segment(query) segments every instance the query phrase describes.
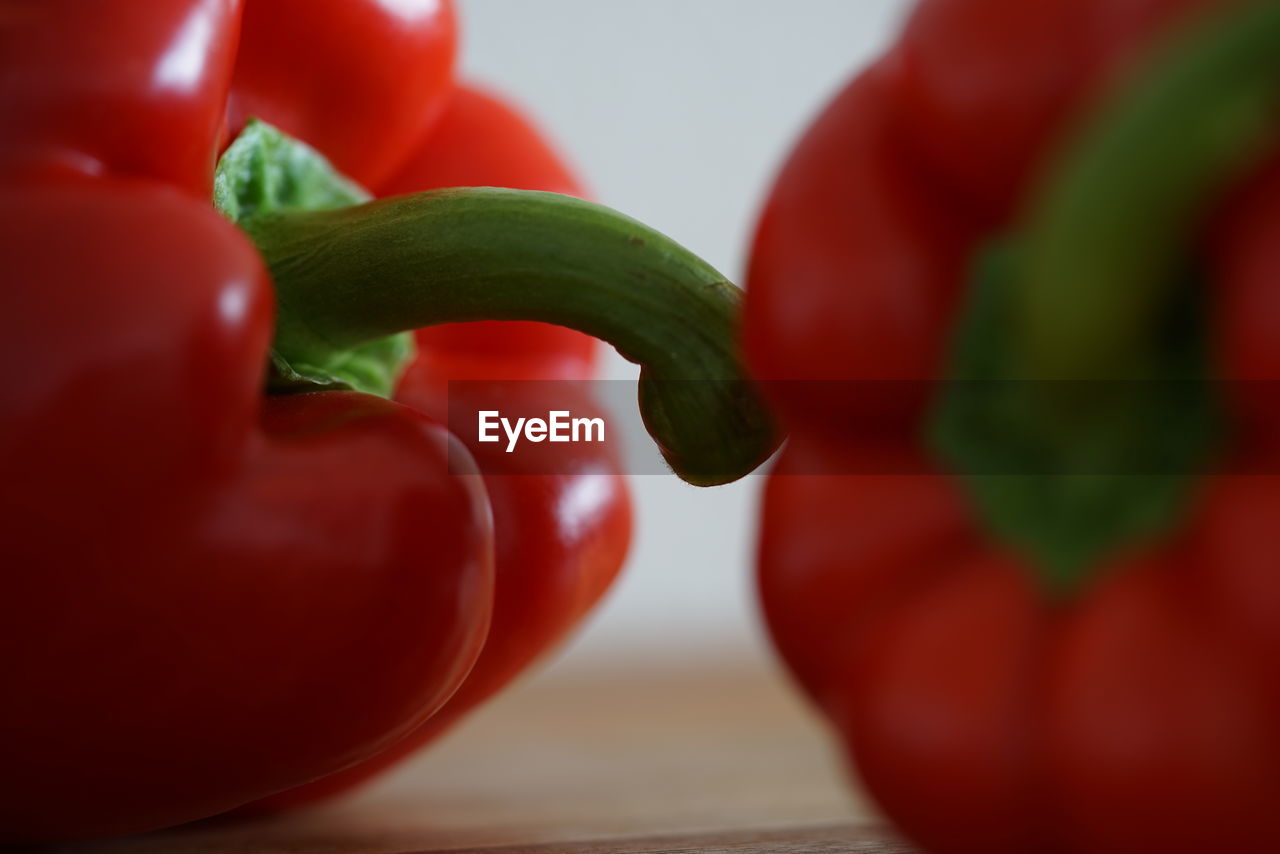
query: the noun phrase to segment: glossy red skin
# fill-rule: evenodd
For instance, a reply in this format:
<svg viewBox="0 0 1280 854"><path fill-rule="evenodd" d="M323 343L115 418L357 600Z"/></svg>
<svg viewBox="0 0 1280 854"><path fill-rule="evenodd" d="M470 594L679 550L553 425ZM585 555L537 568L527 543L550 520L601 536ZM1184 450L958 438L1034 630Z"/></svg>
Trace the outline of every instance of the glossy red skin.
<svg viewBox="0 0 1280 854"><path fill-rule="evenodd" d="M496 591L492 624L482 652L467 680L443 708L393 747L354 767L250 806L253 811L274 811L315 802L347 791L398 763L449 729L467 712L490 697L563 638L604 593L622 565L630 541L630 503L619 460L598 445L576 445L551 475L547 463L474 441L464 432L463 439L481 466L494 515ZM492 395L502 400L503 411L566 409L589 416L597 411L588 386L573 384L592 377L594 339L568 329L536 323L488 322L435 327L417 332L420 355L401 382L396 399L444 421L449 417L448 381L513 380L493 383ZM379 190L386 196L450 186L502 186L582 195L579 186L537 130L515 109L493 95L465 86L459 88L430 134L399 174Z"/></svg>
<svg viewBox="0 0 1280 854"><path fill-rule="evenodd" d="M487 675L467 690L476 703L569 626L617 570L629 531L626 495L612 459L582 456L581 476L488 478L456 473L469 455L440 424L413 408L356 394L332 393L262 399L261 388L273 309L269 281L251 244L212 210L205 195L223 121L239 4L177 4L40 4L0 5L0 45L47 45L6 55L4 83L35 88L32 101L9 85L0 99L6 134L0 150L0 242L12 286L0 292L5 357L24 366L2 390L0 564L9 570L0 604L0 660L5 660L0 715L0 761L11 783L0 798L0 841L47 840L140 831L213 814L326 775L377 754L415 730L451 696L482 652L495 599L510 617L486 645ZM149 90L193 10L208 10L214 40L189 57L197 85L182 102ZM314 145L335 144L403 132L405 115L377 113L356 134L347 117L329 111L341 128L317 128ZM589 345L563 334L531 349L547 364L590 366ZM329 61L369 65L377 55L408 76L403 48L337 52ZM116 25L126 27L127 58L103 46ZM494 543L508 566L503 592L493 590ZM119 93L112 123L100 122L102 91ZM325 90L296 80L313 116ZM370 23L373 4L350 2L343 11ZM452 35L416 43L452 50Z"/></svg>
<svg viewBox="0 0 1280 854"><path fill-rule="evenodd" d="M0 5L0 119L0 182L38 180L57 175L130 175L155 179L187 190L202 199L208 199L239 28L239 0L134 0L125 4L108 0L3 0Z"/></svg>
<svg viewBox="0 0 1280 854"><path fill-rule="evenodd" d="M0 757L8 782L0 799L0 837L7 841L82 837L141 830L199 818L343 767L379 750L432 714L460 684L485 638L492 596L490 513L478 478L450 474L449 453L464 455L443 427L407 407L363 395L329 393L263 400L260 391L272 316L271 289L253 246L209 207L162 185L89 180L0 193L0 242L16 286L0 291L5 356L28 364L30 372L4 387L2 411L15 414L4 430L0 464L5 472L0 564L7 568L5 596L0 597L0 655L4 662Z"/></svg>
<svg viewBox="0 0 1280 854"><path fill-rule="evenodd" d="M880 805L911 839L935 854L1118 854L1280 850L1280 583L1273 542L1280 515L1273 396L1260 384L1237 387L1234 471L1261 473L1205 479L1183 524L1158 544L1112 557L1088 588L1059 603L1037 587L1028 561L988 535L958 481L934 471L918 435L963 287L967 260L986 232L1019 206L1033 167L1072 118L1060 112L1097 89L1140 49L1134 43L1183 3L957 1L921 4L894 53L837 96L792 154L766 207L754 249L747 298L748 355L758 375L774 379L906 379L891 393L856 385L780 384L768 389L791 439L765 489L759 560L760 597L775 644L798 680L840 732L851 763ZM1249 191L1236 200L1215 240L1213 290L1223 375L1233 379L1276 379L1275 288L1280 195ZM1064 18L1063 5L1090 27L1026 28L1029 17ZM1075 79L1046 72L1082 57L1107 57ZM1132 21L1137 10L1144 26L1102 27L1103 18ZM921 46L920 21L941 27Z"/></svg>
<svg viewBox="0 0 1280 854"><path fill-rule="evenodd" d="M245 7L243 29L229 108L229 126L234 134L249 117L262 118L319 149L345 174L370 187L382 181L403 162L441 110L451 91L457 36L453 0L250 0Z"/></svg>

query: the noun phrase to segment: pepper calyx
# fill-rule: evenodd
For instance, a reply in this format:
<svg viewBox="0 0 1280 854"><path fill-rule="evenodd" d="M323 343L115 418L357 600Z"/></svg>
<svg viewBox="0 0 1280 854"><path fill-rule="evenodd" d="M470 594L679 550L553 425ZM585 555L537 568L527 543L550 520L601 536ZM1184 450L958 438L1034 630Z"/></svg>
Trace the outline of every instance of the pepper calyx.
<svg viewBox="0 0 1280 854"><path fill-rule="evenodd" d="M966 482L979 514L994 531L1031 558L1032 569L1053 592L1075 591L1115 554L1155 539L1176 525L1227 436L1228 426L1210 353L1208 306L1195 246L1207 212L1260 157L1277 129L1280 70L1280 2L1252 0L1200 13L1155 48L1130 78L1081 126L1044 173L1026 216L1000 248L974 265L970 298L954 340L950 376L928 429L928 438L943 461Z"/></svg>
<svg viewBox="0 0 1280 854"><path fill-rule="evenodd" d="M282 213L352 207L371 201L373 195L340 173L318 151L261 120L251 118L220 159L214 174L213 202L216 209L252 236L254 220ZM351 389L390 398L401 374L415 355L413 336L407 331L350 346L312 347L302 354L274 345L270 353L267 385L270 392ZM288 322L289 305L277 302L277 325Z"/></svg>
<svg viewBox="0 0 1280 854"><path fill-rule="evenodd" d="M228 149L217 188L218 204L253 240L270 271L277 295L277 319L272 351L273 389L351 388L389 395L410 351L405 334L438 324L492 320L535 321L573 328L612 344L622 356L640 366L638 403L645 426L674 472L690 484L705 486L731 482L749 473L769 457L782 440L755 386L746 376L740 355L741 291L702 259L659 232L604 206L560 194L492 188L453 188L375 200L335 172L315 151L257 122Z"/></svg>

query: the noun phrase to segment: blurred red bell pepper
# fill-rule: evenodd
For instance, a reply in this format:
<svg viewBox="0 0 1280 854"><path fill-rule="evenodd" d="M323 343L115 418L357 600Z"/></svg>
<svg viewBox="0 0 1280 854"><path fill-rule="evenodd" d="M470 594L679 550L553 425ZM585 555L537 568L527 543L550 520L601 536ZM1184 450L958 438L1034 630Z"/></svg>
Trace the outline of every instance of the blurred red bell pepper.
<svg viewBox="0 0 1280 854"><path fill-rule="evenodd" d="M253 117L300 136L351 176L388 195L456 183L508 184L567 193L577 187L531 128L497 100L453 85L454 16L449 2L387 4L368 0L189 0L0 2L0 239L8 280L0 296L4 354L18 369L0 396L0 568L0 766L5 767L0 841L48 840L137 831L208 816L347 770L339 781L281 795L267 807L300 802L352 784L436 734L563 634L600 593L624 557L629 529L626 494L612 450L573 445L561 474L523 473L521 458L482 449L484 476L443 422L446 380L584 379L591 372L591 340L579 332L516 320L562 324L608 340L641 366L641 409L666 458L685 479L708 485L744 474L777 442L743 383L734 350L738 290L666 237L599 206L551 193L482 189L416 194L375 202L315 153ZM581 387L533 384L529 393L568 408L591 409ZM403 332L423 327L416 362Z"/></svg>
<svg viewBox="0 0 1280 854"><path fill-rule="evenodd" d="M1141 0L925 0L916 7L895 47L834 98L789 156L762 214L750 267L746 327L748 360L792 438L766 486L758 574L765 615L781 656L836 728L866 788L908 837L933 853L1280 851L1280 490L1276 486L1280 364L1280 172L1259 154L1274 147L1280 74L1280 3Z"/></svg>

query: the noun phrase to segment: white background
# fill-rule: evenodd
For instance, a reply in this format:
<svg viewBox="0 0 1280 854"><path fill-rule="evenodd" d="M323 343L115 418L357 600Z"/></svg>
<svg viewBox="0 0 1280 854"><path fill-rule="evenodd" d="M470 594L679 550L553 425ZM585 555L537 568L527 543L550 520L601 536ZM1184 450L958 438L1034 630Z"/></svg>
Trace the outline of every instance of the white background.
<svg viewBox="0 0 1280 854"><path fill-rule="evenodd" d="M463 76L517 98L570 159L597 199L666 232L740 283L755 219L776 169L802 129L848 77L890 42L909 4L899 0L462 0ZM672 477L646 476L631 479L637 510L636 540L621 581L558 660L557 669L595 665L625 657L653 662L765 654L752 588L756 505L762 478L752 477L731 486L706 491L687 486ZM602 375L610 379L634 378L636 369L610 351Z"/></svg>

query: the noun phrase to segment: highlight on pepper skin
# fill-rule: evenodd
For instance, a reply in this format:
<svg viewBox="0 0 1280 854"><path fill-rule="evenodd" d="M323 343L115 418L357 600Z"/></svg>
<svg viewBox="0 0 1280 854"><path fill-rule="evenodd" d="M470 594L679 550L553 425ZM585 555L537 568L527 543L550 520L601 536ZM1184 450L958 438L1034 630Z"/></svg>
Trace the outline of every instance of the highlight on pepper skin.
<svg viewBox="0 0 1280 854"><path fill-rule="evenodd" d="M1280 0L650 0L642 5L583 0L0 0L0 321L7 380L0 387L0 845L79 854L171 852L826 851L940 854L1273 854L1280 851L1280 148Z"/></svg>

